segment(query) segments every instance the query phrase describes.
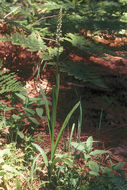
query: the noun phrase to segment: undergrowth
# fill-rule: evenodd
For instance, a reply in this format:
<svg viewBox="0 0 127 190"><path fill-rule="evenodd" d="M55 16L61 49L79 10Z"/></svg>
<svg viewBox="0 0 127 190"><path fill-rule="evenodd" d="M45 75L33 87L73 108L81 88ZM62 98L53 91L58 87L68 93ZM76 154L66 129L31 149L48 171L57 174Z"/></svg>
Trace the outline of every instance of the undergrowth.
<svg viewBox="0 0 127 190"><path fill-rule="evenodd" d="M109 151L94 149L94 143L98 143L90 136L85 142L81 142L80 138L82 122L82 103L80 98L67 115L56 137L55 130L57 118L57 108L60 86L60 75L62 70L82 81L104 89L109 88L97 71L95 72L93 65L91 64L84 68L84 65L80 63L73 63L66 57L64 58L66 46L73 47L84 53L88 59L92 55L105 57L105 54L116 56L116 49L97 42L94 38L99 36L110 39L112 34L118 37L125 37L126 19L126 14L125 9L127 5L125 0L113 1L68 1L64 1L64 3L60 0L46 2L30 0L20 2L15 0L9 1L3 0L0 5L0 18L2 22L7 24L9 28L8 34L0 37L0 40L4 42L9 41L14 45L22 46L32 52L37 52L41 60L41 67L37 68L37 77L40 78L40 70L49 65L53 65L55 72L55 83L52 89L52 101L50 102L43 89L40 84L40 95L36 98L29 98L27 93L22 89L20 84L15 78L13 73L0 72L0 94L12 92L11 101L13 97L12 105L8 106L5 102L1 102L0 107L0 138L1 142L0 147L0 190L20 189L40 189L51 190L55 189L60 190L68 189L83 190L127 190L127 181L126 181L122 163L114 164L111 160ZM38 119L46 120L50 139L50 150L48 151L43 147L39 145L39 141L32 136L39 125ZM71 133L66 148L66 152L59 149L60 141L72 115L79 108L79 116L77 116L78 126L73 124ZM17 98L21 99L23 110L18 114L14 104ZM87 35L83 36L80 32L83 26ZM73 139L74 128L76 128L77 134L76 140ZM26 120L30 124L26 131L25 126ZM124 51L126 47L124 43L122 50ZM45 141L45 136L41 140Z"/></svg>

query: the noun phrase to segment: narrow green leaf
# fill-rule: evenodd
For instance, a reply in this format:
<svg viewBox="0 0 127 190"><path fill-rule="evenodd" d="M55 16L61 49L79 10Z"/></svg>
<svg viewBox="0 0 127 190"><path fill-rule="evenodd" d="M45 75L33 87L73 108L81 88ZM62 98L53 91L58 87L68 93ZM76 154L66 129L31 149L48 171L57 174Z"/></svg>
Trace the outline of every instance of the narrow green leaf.
<svg viewBox="0 0 127 190"><path fill-rule="evenodd" d="M54 87L52 90L52 107L51 122L52 126L51 139L51 157L54 149L54 130L56 122L56 111L57 107L56 102L56 93Z"/></svg>
<svg viewBox="0 0 127 190"><path fill-rule="evenodd" d="M60 75L58 70L58 66L57 65L57 69L56 82L56 105L57 105L59 93L59 89L60 81Z"/></svg>
<svg viewBox="0 0 127 190"><path fill-rule="evenodd" d="M71 117L74 112L78 107L80 103L79 101L72 109L68 114L64 121L64 122L58 135L56 140L53 152L53 155L51 159L53 159L53 157L55 153L59 142L64 130L66 127Z"/></svg>
<svg viewBox="0 0 127 190"><path fill-rule="evenodd" d="M50 135L51 138L52 132L52 128L51 124L50 111L48 101L44 91L43 90L41 86L40 87L40 91L43 97L45 104L46 113L48 122L48 126Z"/></svg>
<svg viewBox="0 0 127 190"><path fill-rule="evenodd" d="M81 98L80 99L80 113L78 121L78 142L80 142L80 136L81 132L82 120L82 111Z"/></svg>
<svg viewBox="0 0 127 190"><path fill-rule="evenodd" d="M53 88L52 93L52 128L54 129L55 128L56 120L56 113L58 100L59 90L60 76L58 72L58 68L57 67L56 80L56 88Z"/></svg>
<svg viewBox="0 0 127 190"><path fill-rule="evenodd" d="M51 157L53 157L53 155L52 155L54 151L53 152L54 148L54 130L56 123L56 119L57 105L58 101L59 89L60 77L58 69L58 65L57 64L56 79L56 88L53 88L52 91L52 110L51 121L52 127L51 142Z"/></svg>
<svg viewBox="0 0 127 190"><path fill-rule="evenodd" d="M46 111L46 114L48 118L49 121L50 119L50 111L47 98L44 91L43 90L41 86L40 87L40 91L44 99Z"/></svg>
<svg viewBox="0 0 127 190"><path fill-rule="evenodd" d="M75 126L75 123L73 123L70 136L69 141L69 150L70 150L72 139L73 134Z"/></svg>
<svg viewBox="0 0 127 190"><path fill-rule="evenodd" d="M54 130L56 122L56 107L57 109L56 100L56 93L54 87L52 90L52 114L51 118L52 128L52 138L53 140Z"/></svg>
<svg viewBox="0 0 127 190"><path fill-rule="evenodd" d="M32 184L34 176L34 173L36 169L35 168L35 164L37 160L40 155L40 154L36 156L33 161L30 173L30 178L31 184Z"/></svg>
<svg viewBox="0 0 127 190"><path fill-rule="evenodd" d="M48 167L48 159L45 152L44 151L40 146L34 143L31 144L40 152L43 159L46 167Z"/></svg>

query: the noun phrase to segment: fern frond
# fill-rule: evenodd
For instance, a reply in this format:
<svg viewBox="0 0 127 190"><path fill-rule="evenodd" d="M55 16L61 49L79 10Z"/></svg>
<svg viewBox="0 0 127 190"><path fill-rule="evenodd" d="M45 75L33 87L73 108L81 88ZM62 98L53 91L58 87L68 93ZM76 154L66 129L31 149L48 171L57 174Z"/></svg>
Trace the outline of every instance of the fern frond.
<svg viewBox="0 0 127 190"><path fill-rule="evenodd" d="M113 55L116 55L114 51L109 48L107 48L107 46L103 44L99 43L93 43L95 42L82 36L80 36L77 34L68 33L64 39L70 42L73 46L78 48L79 50L83 51L89 55L91 54L94 55L98 55L96 54L100 55L101 53L101 55L105 53Z"/></svg>
<svg viewBox="0 0 127 190"><path fill-rule="evenodd" d="M101 75L96 71L95 71L94 67L93 67L90 65L83 66L85 65L80 63L67 62L63 62L65 63L61 63L61 71L66 72L70 75L75 77L75 78L83 81L84 82L88 82L95 85L96 86L104 89L108 89L108 88L104 82Z"/></svg>
<svg viewBox="0 0 127 190"><path fill-rule="evenodd" d="M114 176L116 177L112 178L112 181L114 185L115 185L117 190L127 190L127 181L123 178L119 176Z"/></svg>
<svg viewBox="0 0 127 190"><path fill-rule="evenodd" d="M13 92L23 91L24 90L21 83L20 82L16 80L15 75L14 73L8 73L4 71L1 71L0 74L0 94L6 93Z"/></svg>
<svg viewBox="0 0 127 190"><path fill-rule="evenodd" d="M41 8L45 9L45 8L49 10L47 11L58 9L62 8L60 7L62 6L58 5L58 3L51 1L49 1L41 5Z"/></svg>
<svg viewBox="0 0 127 190"><path fill-rule="evenodd" d="M46 50L47 48L47 47L42 39L38 34L38 36L34 33L30 34L27 38L24 34L23 32L22 34L17 32L18 33L14 33L10 35L5 35L7 36L0 37L0 41L4 41L4 42L8 41L12 41L10 42L14 45L18 45L23 47L24 48L28 48L29 51L31 51L35 52L41 50Z"/></svg>

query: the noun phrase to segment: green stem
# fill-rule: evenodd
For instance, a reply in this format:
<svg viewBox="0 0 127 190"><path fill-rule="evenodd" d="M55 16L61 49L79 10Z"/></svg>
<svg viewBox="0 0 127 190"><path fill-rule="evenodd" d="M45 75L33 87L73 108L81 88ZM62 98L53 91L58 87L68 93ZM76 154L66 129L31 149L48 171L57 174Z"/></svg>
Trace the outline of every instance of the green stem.
<svg viewBox="0 0 127 190"><path fill-rule="evenodd" d="M56 123L57 108L59 93L60 78L59 65L59 46L58 48L57 56L56 67L55 82L56 85L54 89L53 87L52 98L52 116L51 120L52 126L51 143L51 161L53 161L54 157L54 131Z"/></svg>

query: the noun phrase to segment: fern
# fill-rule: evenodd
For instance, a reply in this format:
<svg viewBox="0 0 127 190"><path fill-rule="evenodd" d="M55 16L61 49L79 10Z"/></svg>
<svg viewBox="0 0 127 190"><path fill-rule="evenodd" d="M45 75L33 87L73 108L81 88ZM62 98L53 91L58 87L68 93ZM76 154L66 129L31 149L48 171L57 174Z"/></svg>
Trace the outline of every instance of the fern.
<svg viewBox="0 0 127 190"><path fill-rule="evenodd" d="M108 48L107 47L107 46L100 43L95 43L94 40L87 39L82 36L80 36L77 34L68 33L64 39L70 42L73 46L86 53L89 55L91 54L92 55L103 55L105 53L113 55L116 55L114 51Z"/></svg>
<svg viewBox="0 0 127 190"><path fill-rule="evenodd" d="M62 6L58 5L58 3L52 1L48 1L50 2L47 2L42 5L41 4L41 8L43 8L44 9L45 8L49 10L47 11L55 10L56 9L60 9L61 7Z"/></svg>
<svg viewBox="0 0 127 190"><path fill-rule="evenodd" d="M46 50L47 47L41 37L38 34L38 38L37 35L34 33L30 34L27 38L24 34L23 32L22 34L17 32L18 33L10 34L12 35L8 35L1 37L0 36L0 40L5 42L8 41L12 41L10 42L14 45L19 45L23 47L24 48L28 48L29 51L31 51L35 52L41 50Z"/></svg>
<svg viewBox="0 0 127 190"><path fill-rule="evenodd" d="M24 90L21 84L21 83L16 80L15 75L14 73L8 73L5 71L1 71L0 74L0 94L8 93L11 92L15 92L22 91Z"/></svg>
<svg viewBox="0 0 127 190"><path fill-rule="evenodd" d="M114 56L118 56L117 55L115 52L116 50L120 50L121 48L126 54L126 45L124 45L118 48L111 48L101 43L96 43L96 40L95 42L94 37L88 38L89 37L85 38L85 37L75 33L76 34L68 33L64 39L65 40L71 43L72 47L76 48L76 52L82 52L82 55L84 52L84 54L88 59L92 55L99 57L105 58L109 59L106 57L106 53L107 54ZM74 76L76 78L85 82L89 82L95 86L105 89L109 89L109 87L107 87L111 85L106 84L106 81L104 81L103 73L99 72L98 68L97 70L97 65L95 65L95 63L87 65L82 64L78 62L77 63L69 62L70 61L62 63L62 71L66 72L70 75ZM121 56L121 58L124 57L124 59L127 59L127 57L125 56Z"/></svg>
<svg viewBox="0 0 127 190"><path fill-rule="evenodd" d="M123 178L119 176L116 176L112 178L112 182L116 188L116 190L127 190L127 181Z"/></svg>
<svg viewBox="0 0 127 190"><path fill-rule="evenodd" d="M79 51L83 53L88 57L91 55L98 56L104 56L105 53L116 56L116 48L110 48L106 45L98 43L94 40L94 35L112 34L114 36L123 36L122 31L126 30L127 24L127 13L126 15L127 1L125 0L113 1L85 1L55 0L53 1L49 0L44 2L27 0L20 2L15 0L15 4L8 3L7 2L5 6L5 1L0 5L4 7L2 15L1 16L5 22L10 23L15 26L19 25L28 30L30 35L27 36L23 33L14 33L0 38L1 41L11 41L15 45L19 45L29 50L34 52L41 51L43 60L51 60L52 55L56 52L53 42L51 48L48 48L45 43L42 39L41 36L50 40L53 41L51 38L55 36L56 29L57 23L57 10L62 7L63 11L63 17L62 32L63 36L67 36L63 39L69 42ZM85 66L79 63L66 62L62 64L62 70L69 73L69 75L73 75L76 78L93 84L102 88L107 88L102 76L98 72L94 67ZM13 10L20 5L22 8L12 14L12 19L4 19L4 15L8 14L8 13ZM92 34L92 38L85 38L77 34L82 29L91 34ZM125 46L118 48L118 51L126 51L126 43ZM66 47L62 48L66 50Z"/></svg>
<svg viewBox="0 0 127 190"><path fill-rule="evenodd" d="M104 89L108 89L108 88L104 82L101 76L92 65L88 65L84 66L84 65L80 63L64 62L65 63L61 63L61 71L66 72L70 75L75 77L75 78L83 81L89 83L94 84L94 85Z"/></svg>

